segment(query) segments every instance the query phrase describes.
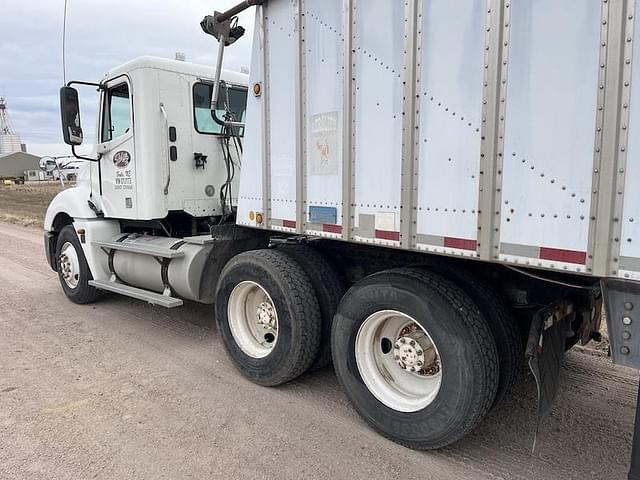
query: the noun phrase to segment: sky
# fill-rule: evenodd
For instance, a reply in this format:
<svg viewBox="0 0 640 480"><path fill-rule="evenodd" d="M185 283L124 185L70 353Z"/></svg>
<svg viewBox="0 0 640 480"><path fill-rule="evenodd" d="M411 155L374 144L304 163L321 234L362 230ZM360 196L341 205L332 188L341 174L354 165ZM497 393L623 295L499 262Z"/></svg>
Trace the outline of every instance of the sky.
<svg viewBox="0 0 640 480"><path fill-rule="evenodd" d="M68 0L67 15L66 70L68 80L97 81L110 69L144 54L174 59L176 51L185 53L188 62L215 65L217 46L216 40L202 31L199 24L204 16L237 4L239 0L88 0ZM69 150L62 142L59 108L59 89L63 84L62 53L62 36L64 0L0 0L0 96L6 96L12 127L27 145L30 152L40 155L65 155ZM249 65L254 10L250 9L240 16L240 24L247 29L246 36L226 50L224 68L237 71ZM97 102L94 91L81 87L80 97L82 121L86 144L93 143Z"/></svg>

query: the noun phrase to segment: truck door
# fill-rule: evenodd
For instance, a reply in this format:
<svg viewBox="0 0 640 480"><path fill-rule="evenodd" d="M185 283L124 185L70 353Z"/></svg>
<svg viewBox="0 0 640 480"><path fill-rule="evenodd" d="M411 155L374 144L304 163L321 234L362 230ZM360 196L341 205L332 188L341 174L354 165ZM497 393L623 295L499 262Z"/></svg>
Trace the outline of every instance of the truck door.
<svg viewBox="0 0 640 480"><path fill-rule="evenodd" d="M100 161L102 202L105 216L109 217L133 219L137 219L137 199L133 118L132 105L131 85L126 77L122 76L107 83L107 87L102 96L102 108L97 152L101 155Z"/></svg>

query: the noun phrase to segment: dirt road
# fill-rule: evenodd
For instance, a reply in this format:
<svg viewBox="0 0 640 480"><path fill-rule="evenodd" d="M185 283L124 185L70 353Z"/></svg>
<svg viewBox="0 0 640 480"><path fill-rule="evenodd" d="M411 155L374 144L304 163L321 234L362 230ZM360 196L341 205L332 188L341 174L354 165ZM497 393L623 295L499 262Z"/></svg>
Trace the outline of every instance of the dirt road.
<svg viewBox="0 0 640 480"><path fill-rule="evenodd" d="M614 366L605 358L572 351L566 359L561 390L553 414L542 423L537 452L530 454L534 422L534 386L529 375L524 378L510 402L501 411L493 412L473 434L454 446L438 452L415 452L391 443L371 431L354 413L330 370L308 375L286 386L269 390L247 382L232 368L213 324L210 308L192 304L178 310L168 311L110 295L92 306L77 306L67 301L44 259L40 231L0 223L0 479L9 479L290 479L545 479L624 479L627 469L638 380L637 372Z"/></svg>

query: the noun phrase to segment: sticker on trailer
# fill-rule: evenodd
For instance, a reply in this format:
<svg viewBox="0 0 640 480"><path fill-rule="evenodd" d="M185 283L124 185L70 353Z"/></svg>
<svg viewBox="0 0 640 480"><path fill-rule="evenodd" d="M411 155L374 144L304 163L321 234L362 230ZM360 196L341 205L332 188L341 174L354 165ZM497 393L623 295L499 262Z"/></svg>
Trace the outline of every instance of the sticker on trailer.
<svg viewBox="0 0 640 480"><path fill-rule="evenodd" d="M311 133L312 145L309 146L310 150L310 174L320 176L324 175L331 176L338 175L338 155L339 155L337 134L338 130L338 112L332 112L315 115L312 117L311 126Z"/></svg>
<svg viewBox="0 0 640 480"><path fill-rule="evenodd" d="M313 205L309 207L309 222L315 224L337 224L337 208L333 207L313 206Z"/></svg>

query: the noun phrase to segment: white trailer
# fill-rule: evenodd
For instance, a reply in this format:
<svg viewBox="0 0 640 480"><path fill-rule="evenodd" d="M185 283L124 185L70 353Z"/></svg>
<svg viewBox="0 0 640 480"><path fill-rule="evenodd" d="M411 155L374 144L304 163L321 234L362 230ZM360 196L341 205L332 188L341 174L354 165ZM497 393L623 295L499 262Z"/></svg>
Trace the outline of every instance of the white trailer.
<svg viewBox="0 0 640 480"><path fill-rule="evenodd" d="M472 0L463 3L446 0L247 0L233 10L204 18L202 28L220 41L217 69L146 57L119 66L94 85L101 95L96 147L89 170L51 202L45 221L46 252L68 298L81 304L96 300L99 290L115 292L167 307L181 306L183 299L215 304L216 320L229 354L242 373L259 384L276 386L331 361L354 407L372 427L401 444L420 449L440 448L463 437L509 394L525 356L539 383L539 413L548 411L556 391L561 354L572 345L599 337L602 303L606 305L612 357L615 363L640 368L640 197L640 105L640 84L631 81L640 61L634 38L640 3L633 0ZM257 8L249 78L221 70L224 50L244 33L234 15L254 4ZM70 84L61 90L64 140L74 147L82 142L77 93ZM640 478L639 445L630 478Z"/></svg>

